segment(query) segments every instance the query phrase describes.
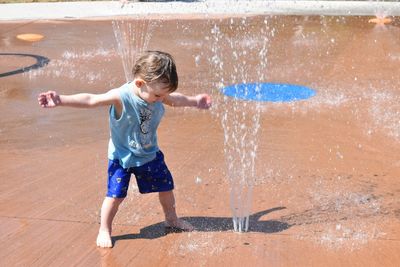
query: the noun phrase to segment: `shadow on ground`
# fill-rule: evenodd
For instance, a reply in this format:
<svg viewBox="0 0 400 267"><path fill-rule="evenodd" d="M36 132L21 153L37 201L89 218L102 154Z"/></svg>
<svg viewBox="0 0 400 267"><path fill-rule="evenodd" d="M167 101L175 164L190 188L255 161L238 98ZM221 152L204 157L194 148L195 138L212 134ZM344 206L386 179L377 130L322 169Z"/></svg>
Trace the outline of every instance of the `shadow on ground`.
<svg viewBox="0 0 400 267"><path fill-rule="evenodd" d="M281 221L271 220L261 221L260 218L265 215L275 211L285 209L285 207L276 207L274 208L258 212L249 216L249 232L270 233L275 233L283 231L290 228L290 224ZM195 228L195 232L215 232L232 231L233 229L232 217L181 217L185 220L192 224ZM113 238L114 243L120 240L133 239L154 239L162 237L174 231L169 231L165 229L163 222L162 222L141 228L140 233L115 236Z"/></svg>

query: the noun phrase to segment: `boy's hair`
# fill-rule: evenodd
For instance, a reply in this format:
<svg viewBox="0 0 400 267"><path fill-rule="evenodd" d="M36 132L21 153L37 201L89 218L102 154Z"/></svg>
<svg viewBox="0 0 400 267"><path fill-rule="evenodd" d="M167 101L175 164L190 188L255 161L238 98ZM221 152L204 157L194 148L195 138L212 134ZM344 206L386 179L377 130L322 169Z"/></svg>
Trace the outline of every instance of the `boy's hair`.
<svg viewBox="0 0 400 267"><path fill-rule="evenodd" d="M158 51L145 51L138 59L135 63L132 71L134 78L140 78L147 82L157 81L163 83L168 84L169 90L171 92L175 91L178 86L178 77L175 63L173 57L169 54L164 52Z"/></svg>

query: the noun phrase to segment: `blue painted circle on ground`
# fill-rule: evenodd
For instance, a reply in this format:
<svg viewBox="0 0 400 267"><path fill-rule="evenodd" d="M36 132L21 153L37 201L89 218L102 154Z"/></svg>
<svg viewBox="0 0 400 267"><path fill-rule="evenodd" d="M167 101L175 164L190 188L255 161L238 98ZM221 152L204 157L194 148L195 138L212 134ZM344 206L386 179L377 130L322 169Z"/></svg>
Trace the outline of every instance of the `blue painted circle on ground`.
<svg viewBox="0 0 400 267"><path fill-rule="evenodd" d="M270 83L247 83L245 84L238 84L232 85L222 88L222 93L227 96L243 100L261 101L280 102L289 102L293 101L304 100L312 97L316 94L315 90L309 88L304 86L288 84Z"/></svg>

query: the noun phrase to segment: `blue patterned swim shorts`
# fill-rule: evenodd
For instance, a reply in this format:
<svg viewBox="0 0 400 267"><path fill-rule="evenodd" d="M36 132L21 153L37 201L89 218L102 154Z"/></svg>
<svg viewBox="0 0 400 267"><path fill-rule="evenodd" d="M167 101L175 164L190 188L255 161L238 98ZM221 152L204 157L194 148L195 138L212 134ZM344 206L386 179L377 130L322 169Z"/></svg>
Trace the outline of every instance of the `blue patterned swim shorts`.
<svg viewBox="0 0 400 267"><path fill-rule="evenodd" d="M156 192L170 191L174 189L174 184L172 176L165 163L163 152L158 151L155 159L141 166L124 169L119 163L119 159L109 160L108 167L108 186L107 197L120 198L126 197L130 180L132 172L135 176L139 190L141 194Z"/></svg>

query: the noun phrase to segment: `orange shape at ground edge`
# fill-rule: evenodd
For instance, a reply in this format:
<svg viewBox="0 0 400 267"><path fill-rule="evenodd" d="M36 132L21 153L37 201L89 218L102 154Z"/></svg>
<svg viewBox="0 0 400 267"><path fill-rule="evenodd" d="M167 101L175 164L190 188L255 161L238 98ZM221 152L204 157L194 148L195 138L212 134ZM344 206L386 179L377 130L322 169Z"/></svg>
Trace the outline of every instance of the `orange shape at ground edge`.
<svg viewBox="0 0 400 267"><path fill-rule="evenodd" d="M20 34L16 36L19 39L25 41L34 42L39 41L44 38L44 36L39 34L28 33L26 34Z"/></svg>
<svg viewBox="0 0 400 267"><path fill-rule="evenodd" d="M384 18L377 17L372 19L371 20L370 18L368 22L371 23L375 23L379 25L381 25L388 24L392 22L392 19L383 17Z"/></svg>

